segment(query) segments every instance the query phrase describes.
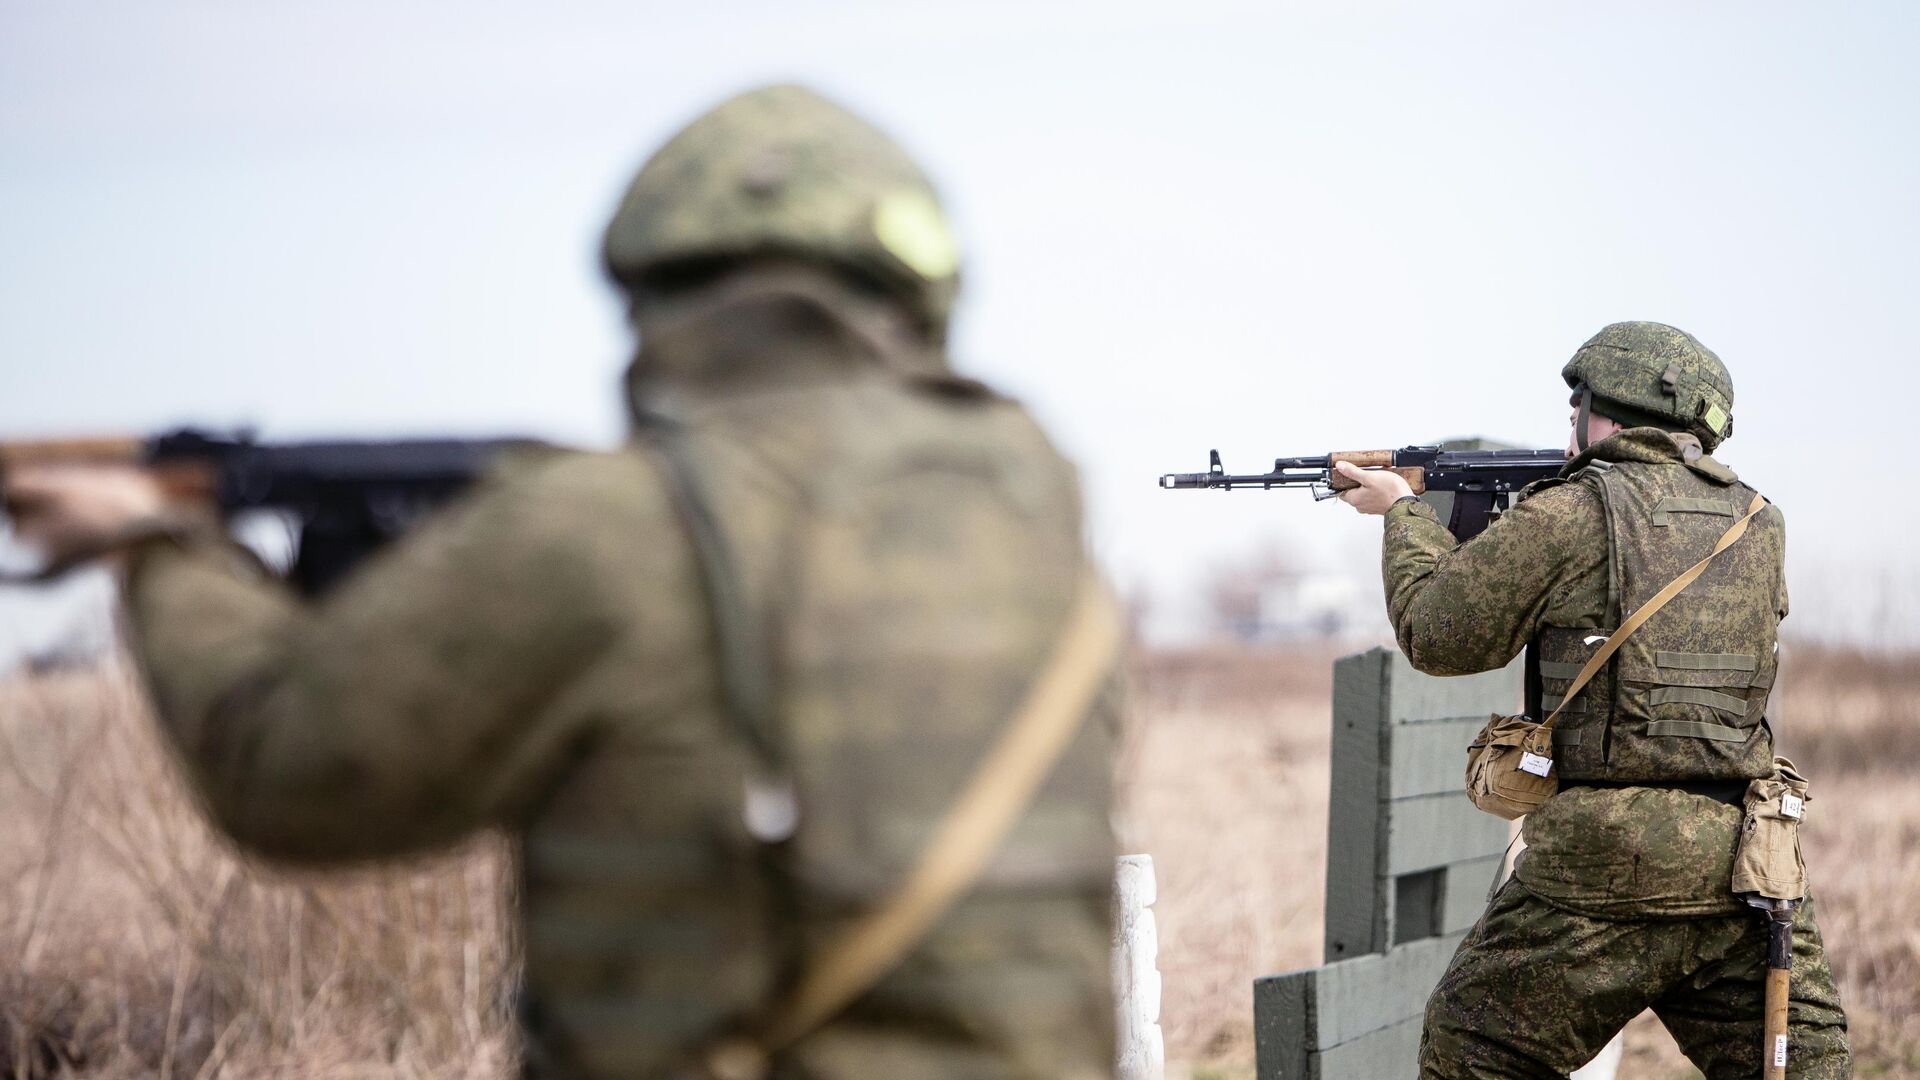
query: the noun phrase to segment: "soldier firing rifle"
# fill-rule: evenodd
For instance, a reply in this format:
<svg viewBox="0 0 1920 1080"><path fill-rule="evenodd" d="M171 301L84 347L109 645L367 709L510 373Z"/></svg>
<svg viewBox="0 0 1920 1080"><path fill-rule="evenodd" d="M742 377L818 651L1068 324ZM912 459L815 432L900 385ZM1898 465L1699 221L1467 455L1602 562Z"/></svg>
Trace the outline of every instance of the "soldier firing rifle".
<svg viewBox="0 0 1920 1080"><path fill-rule="evenodd" d="M1428 675L1458 675L1495 669L1526 653L1526 714L1493 719L1469 753L1506 761L1510 776L1469 767L1469 793L1482 809L1522 820L1527 847L1428 1001L1420 1055L1421 1080L1559 1077L1587 1062L1633 1016L1650 1008L1707 1077L1785 1076L1790 1053L1798 1080L1842 1080L1852 1072L1845 1017L1820 938L1796 839L1807 783L1775 749L1768 707L1777 667L1777 624L1787 614L1783 516L1712 453L1733 431L1733 381L1718 356L1689 334L1661 323L1610 324L1581 347L1561 372L1572 393L1567 458L1520 493L1509 511L1469 540L1423 497L1446 471L1441 452L1406 451L1297 460L1274 474L1176 486L1278 486L1318 481L1360 512L1383 516L1383 572L1388 612L1408 661ZM1531 790L1525 807L1506 795Z"/></svg>

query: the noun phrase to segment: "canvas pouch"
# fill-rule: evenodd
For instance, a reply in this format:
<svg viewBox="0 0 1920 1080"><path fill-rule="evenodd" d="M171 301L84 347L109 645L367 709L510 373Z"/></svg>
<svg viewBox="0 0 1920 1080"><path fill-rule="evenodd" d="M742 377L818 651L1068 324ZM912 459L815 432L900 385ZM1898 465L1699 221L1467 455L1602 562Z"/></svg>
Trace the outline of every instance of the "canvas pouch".
<svg viewBox="0 0 1920 1080"><path fill-rule="evenodd" d="M1776 757L1774 775L1751 781L1744 800L1745 811L1733 867L1732 892L1782 900L1797 900L1805 895L1807 883L1805 866L1797 836L1808 800L1808 781L1797 771L1789 759Z"/></svg>
<svg viewBox="0 0 1920 1080"><path fill-rule="evenodd" d="M1524 715L1493 715L1469 746L1465 785L1470 799L1478 809L1511 821L1537 809L1558 792L1558 777L1553 771L1551 728Z"/></svg>

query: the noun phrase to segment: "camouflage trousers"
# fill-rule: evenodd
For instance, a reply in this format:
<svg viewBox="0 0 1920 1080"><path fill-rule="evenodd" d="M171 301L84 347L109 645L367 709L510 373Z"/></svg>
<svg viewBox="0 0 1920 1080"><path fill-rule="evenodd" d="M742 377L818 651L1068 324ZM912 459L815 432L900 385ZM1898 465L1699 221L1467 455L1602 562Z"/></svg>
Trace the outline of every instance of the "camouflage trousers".
<svg viewBox="0 0 1920 1080"><path fill-rule="evenodd" d="M1495 898L1481 923L1463 942L1427 1005L1419 1059L1421 1080L1563 1077L1591 1059L1627 1022L1650 1008L1708 1080L1749 1080L1760 1075L1766 932L1760 917L1748 914L1654 920L1606 920L1587 917L1551 905L1510 881ZM1796 913L1791 984L1789 1077L1795 1080L1842 1080L1853 1075L1845 1019L1809 899Z"/></svg>

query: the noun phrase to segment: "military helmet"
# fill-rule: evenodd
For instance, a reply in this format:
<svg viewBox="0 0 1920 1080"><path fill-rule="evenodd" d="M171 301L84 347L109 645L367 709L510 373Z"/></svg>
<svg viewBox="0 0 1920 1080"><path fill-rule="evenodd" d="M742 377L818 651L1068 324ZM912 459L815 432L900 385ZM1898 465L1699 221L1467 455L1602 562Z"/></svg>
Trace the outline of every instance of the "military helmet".
<svg viewBox="0 0 1920 1080"><path fill-rule="evenodd" d="M625 194L605 236L604 259L611 276L628 289L658 285L674 276L761 255L781 255L821 261L900 296L936 339L943 334L958 283L958 248L929 179L901 147L871 124L804 87L776 84L737 95L695 119L647 160Z"/></svg>
<svg viewBox="0 0 1920 1080"><path fill-rule="evenodd" d="M1563 377L1573 390L1591 390L1593 410L1628 426L1653 426L1694 433L1709 451L1731 433L1734 395L1731 377L1719 357L1693 336L1674 327L1654 322L1622 322L1608 325L1579 348L1563 369Z"/></svg>

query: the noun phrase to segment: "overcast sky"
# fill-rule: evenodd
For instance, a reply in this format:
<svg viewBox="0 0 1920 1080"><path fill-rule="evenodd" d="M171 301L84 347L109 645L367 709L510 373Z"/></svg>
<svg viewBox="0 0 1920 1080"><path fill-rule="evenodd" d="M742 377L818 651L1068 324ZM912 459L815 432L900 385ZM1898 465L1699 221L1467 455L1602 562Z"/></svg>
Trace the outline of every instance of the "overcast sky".
<svg viewBox="0 0 1920 1080"><path fill-rule="evenodd" d="M1315 568L1372 578L1378 524L1298 494L1159 492L1157 473L1201 468L1209 446L1249 470L1275 455L1379 447L1472 432L1543 447L1565 443L1564 359L1604 322L1652 318L1690 329L1725 358L1736 378L1738 427L1723 456L1788 514L1796 627L1807 633L1916 633L1920 583L1907 554L1920 514L1904 489L1916 395L1912 261L1920 246L1920 20L1906 4L1355 5L731 2L727 4L0 2L0 434L26 435L248 422L273 435L516 431L592 445L619 438L614 386L629 343L594 258L599 229L634 167L665 135L721 97L762 81L800 79L876 118L924 160L948 197L970 256L955 349L960 365L1029 401L1083 467L1097 545L1120 581L1159 593L1168 627L1205 567L1279 541ZM0 647L42 618L0 598Z"/></svg>

